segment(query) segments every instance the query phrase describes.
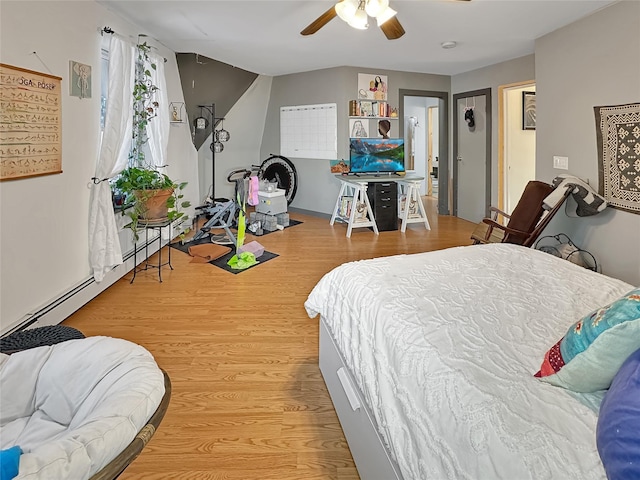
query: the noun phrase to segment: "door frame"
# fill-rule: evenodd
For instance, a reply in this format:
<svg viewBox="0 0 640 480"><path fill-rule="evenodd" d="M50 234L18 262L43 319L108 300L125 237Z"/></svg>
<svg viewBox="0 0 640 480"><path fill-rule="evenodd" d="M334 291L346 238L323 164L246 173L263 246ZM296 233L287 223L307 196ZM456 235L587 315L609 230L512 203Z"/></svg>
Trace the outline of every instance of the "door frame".
<svg viewBox="0 0 640 480"><path fill-rule="evenodd" d="M502 85L498 86L498 208L503 211L506 211L506 199L507 195L506 180L506 162L505 131L507 118L507 114L505 110L505 96L508 90L518 88L525 87L531 85L535 85L535 80L524 81Z"/></svg>
<svg viewBox="0 0 640 480"><path fill-rule="evenodd" d="M453 208L453 215L457 217L458 211L458 111L457 107L459 99L469 98L479 96L485 96L486 102L486 137L485 141L486 145L485 152L486 167L485 178L485 215L489 215L489 208L491 204L491 194L492 148L491 144L492 140L492 101L491 88L476 90L458 93L453 95L453 101L452 105L453 111L453 165L452 186L453 196L452 200Z"/></svg>
<svg viewBox="0 0 640 480"><path fill-rule="evenodd" d="M399 89L399 126L400 136L404 139L404 100L405 96L439 98L439 158L448 159L449 131L449 92L405 89ZM439 179L445 178L449 178L448 161L439 163L438 214L443 215L450 215L448 197L448 182L443 182Z"/></svg>
<svg viewBox="0 0 640 480"><path fill-rule="evenodd" d="M426 192L428 196L433 196L433 182L431 173L433 166L433 130L434 110L437 112L435 109L439 109L439 106L428 106L427 109L428 129L427 132L427 165L426 169L427 175L427 185Z"/></svg>

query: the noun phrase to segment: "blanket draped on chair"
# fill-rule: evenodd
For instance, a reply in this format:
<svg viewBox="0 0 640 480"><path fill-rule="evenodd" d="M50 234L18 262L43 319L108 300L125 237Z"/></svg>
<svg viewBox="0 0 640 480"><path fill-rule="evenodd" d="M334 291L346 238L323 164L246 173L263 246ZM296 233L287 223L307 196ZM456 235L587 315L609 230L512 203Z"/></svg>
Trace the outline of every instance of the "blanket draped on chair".
<svg viewBox="0 0 640 480"><path fill-rule="evenodd" d="M607 206L607 202L603 197L593 190L591 186L580 178L566 174L562 174L554 178L552 183L555 188L553 192L544 200L544 205L547 210L551 209L564 194L567 189L571 189L571 194L576 203L576 212L577 216L582 217L594 215L603 211Z"/></svg>

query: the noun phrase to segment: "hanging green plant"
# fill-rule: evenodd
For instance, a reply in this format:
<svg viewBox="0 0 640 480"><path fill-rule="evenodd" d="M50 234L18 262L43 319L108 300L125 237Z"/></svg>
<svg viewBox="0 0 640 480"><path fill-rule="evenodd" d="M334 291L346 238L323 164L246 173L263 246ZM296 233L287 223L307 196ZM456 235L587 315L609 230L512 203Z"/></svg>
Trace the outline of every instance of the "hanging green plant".
<svg viewBox="0 0 640 480"><path fill-rule="evenodd" d="M157 70L157 65L151 61L149 54L151 48L145 43L137 45L137 56L135 74L135 80L133 88L133 116L132 147L130 155L130 165L143 168L154 168L154 166L147 163L144 147L148 140L147 131L146 129L149 122L158 115L159 103L153 99L158 88L153 82L151 70Z"/></svg>
<svg viewBox="0 0 640 480"><path fill-rule="evenodd" d="M158 171L156 166L147 161L144 147L148 141L147 126L158 114L159 104L154 98L158 88L153 82L151 70L158 69L149 56L150 48L145 42L137 45L135 80L133 88L133 116L132 145L129 157L129 166L111 184L117 193L125 196L125 203L132 205L121 212L132 220L127 226L132 230L134 241L138 240L138 229L141 222L159 222L167 220L172 222L181 218L185 220L189 217L182 211L191 205L189 201L184 201L183 191L187 183L177 183L164 174ZM184 239L184 231L180 237Z"/></svg>

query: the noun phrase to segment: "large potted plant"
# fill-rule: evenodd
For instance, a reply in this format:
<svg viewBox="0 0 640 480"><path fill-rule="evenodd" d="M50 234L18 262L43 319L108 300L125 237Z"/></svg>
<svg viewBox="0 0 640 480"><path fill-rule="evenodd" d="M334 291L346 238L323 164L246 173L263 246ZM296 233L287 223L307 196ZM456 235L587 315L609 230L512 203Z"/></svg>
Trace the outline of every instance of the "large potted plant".
<svg viewBox="0 0 640 480"><path fill-rule="evenodd" d="M114 190L125 197L125 203L132 206L121 212L132 220L127 226L133 231L134 240L139 240L137 231L141 221L147 223L153 222L174 221L180 218L187 218L182 210L190 206L190 202L183 200L183 190L187 184L174 182L167 175L160 172L154 165L147 161L144 147L148 140L147 133L147 125L158 113L159 103L153 99L158 87L153 84L150 68L156 70L156 64L151 61L149 55L149 46L145 43L137 45L138 54L136 68L136 77L133 89L133 122L132 147L129 158L129 165L113 182Z"/></svg>
<svg viewBox="0 0 640 480"><path fill-rule="evenodd" d="M187 183L176 183L166 175L155 170L138 167L127 167L114 182L114 188L126 196L125 202L131 206L122 212L132 220L128 226L133 231L134 239L138 239L137 231L140 221L147 222L160 222L166 220L174 221L180 218L187 218L181 209L190 206L190 202L182 200L183 196L182 190L186 187Z"/></svg>

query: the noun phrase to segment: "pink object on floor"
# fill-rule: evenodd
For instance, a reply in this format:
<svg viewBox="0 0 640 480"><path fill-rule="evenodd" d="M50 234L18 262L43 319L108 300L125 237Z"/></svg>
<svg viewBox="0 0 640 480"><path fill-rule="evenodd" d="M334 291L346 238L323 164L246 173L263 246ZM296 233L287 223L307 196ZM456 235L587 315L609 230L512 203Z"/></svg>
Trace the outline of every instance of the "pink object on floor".
<svg viewBox="0 0 640 480"><path fill-rule="evenodd" d="M265 249L261 244L256 241L252 241L238 248L237 253L239 254L245 252L250 252L254 254L256 258L261 257L264 253Z"/></svg>

